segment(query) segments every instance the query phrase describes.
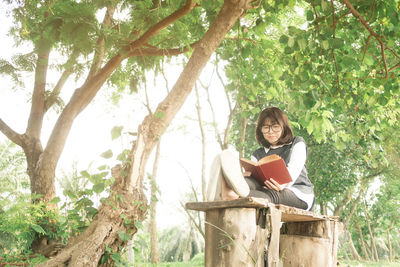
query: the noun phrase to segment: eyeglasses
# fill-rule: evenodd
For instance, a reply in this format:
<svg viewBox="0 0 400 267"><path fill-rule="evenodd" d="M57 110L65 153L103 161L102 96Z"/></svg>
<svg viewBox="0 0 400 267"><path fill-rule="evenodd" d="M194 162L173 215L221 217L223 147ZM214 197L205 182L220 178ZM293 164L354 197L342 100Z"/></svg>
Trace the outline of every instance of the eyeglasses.
<svg viewBox="0 0 400 267"><path fill-rule="evenodd" d="M277 132L281 131L282 128L281 127L279 124L274 124L272 125L264 125L261 127L261 131L265 133L267 133L272 129L273 132Z"/></svg>

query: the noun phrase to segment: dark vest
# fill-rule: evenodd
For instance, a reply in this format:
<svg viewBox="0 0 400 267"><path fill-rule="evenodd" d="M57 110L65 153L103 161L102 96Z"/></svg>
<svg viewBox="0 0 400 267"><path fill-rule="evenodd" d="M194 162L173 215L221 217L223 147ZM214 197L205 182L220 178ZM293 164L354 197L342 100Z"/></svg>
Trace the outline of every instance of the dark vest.
<svg viewBox="0 0 400 267"><path fill-rule="evenodd" d="M302 137L295 137L292 143L283 146L275 149L269 149L268 153L265 152L265 148L262 147L253 152L253 156L258 160L264 157L272 154L276 154L283 158L287 167L292 151L293 145L299 142L305 142ZM314 194L313 187L315 186L309 181L307 172L305 164L300 174L300 175L292 186L296 188L302 192L306 194Z"/></svg>

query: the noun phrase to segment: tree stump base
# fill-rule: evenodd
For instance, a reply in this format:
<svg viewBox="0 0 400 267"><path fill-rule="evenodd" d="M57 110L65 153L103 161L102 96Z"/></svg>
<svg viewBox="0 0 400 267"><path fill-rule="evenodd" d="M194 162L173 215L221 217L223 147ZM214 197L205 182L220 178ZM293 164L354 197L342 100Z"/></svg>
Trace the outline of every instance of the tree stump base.
<svg viewBox="0 0 400 267"><path fill-rule="evenodd" d="M259 267L270 266L335 266L337 262L337 248L340 222L338 217L334 216L317 215L315 213L282 205L277 205L269 203L264 199L249 197L229 201L191 202L186 204L186 208L192 210L205 211L205 267L229 266L255 266Z"/></svg>

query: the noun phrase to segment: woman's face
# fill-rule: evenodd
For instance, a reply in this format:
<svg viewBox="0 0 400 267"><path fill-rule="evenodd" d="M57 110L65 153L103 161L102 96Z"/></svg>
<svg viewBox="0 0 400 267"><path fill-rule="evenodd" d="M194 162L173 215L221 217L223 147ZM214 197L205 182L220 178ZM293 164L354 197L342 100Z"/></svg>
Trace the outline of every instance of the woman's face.
<svg viewBox="0 0 400 267"><path fill-rule="evenodd" d="M264 122L262 127L261 130L265 139L271 144L269 145L277 145L278 141L280 138L282 134L282 127L277 123L276 122L272 123L270 119L267 118Z"/></svg>

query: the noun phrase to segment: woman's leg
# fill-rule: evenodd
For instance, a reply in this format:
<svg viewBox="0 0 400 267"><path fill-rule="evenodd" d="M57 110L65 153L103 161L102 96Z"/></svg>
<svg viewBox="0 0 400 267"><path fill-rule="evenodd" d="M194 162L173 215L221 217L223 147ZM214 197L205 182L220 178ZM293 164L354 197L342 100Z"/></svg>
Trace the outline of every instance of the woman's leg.
<svg viewBox="0 0 400 267"><path fill-rule="evenodd" d="M267 199L270 203L281 204L298 208L303 209L307 209L308 207L307 203L299 199L292 191L288 189L284 189L280 191L277 191L261 186L259 182L252 177L246 177L246 182L248 183L250 190L249 196L252 197L263 198Z"/></svg>
<svg viewBox="0 0 400 267"><path fill-rule="evenodd" d="M249 188L243 176L238 158L234 156L234 154L229 151L225 150L220 154L216 156L211 166L210 173L210 178L208 186L207 191L206 197L207 201L219 200L220 199L225 200L229 200L248 196L249 192Z"/></svg>

